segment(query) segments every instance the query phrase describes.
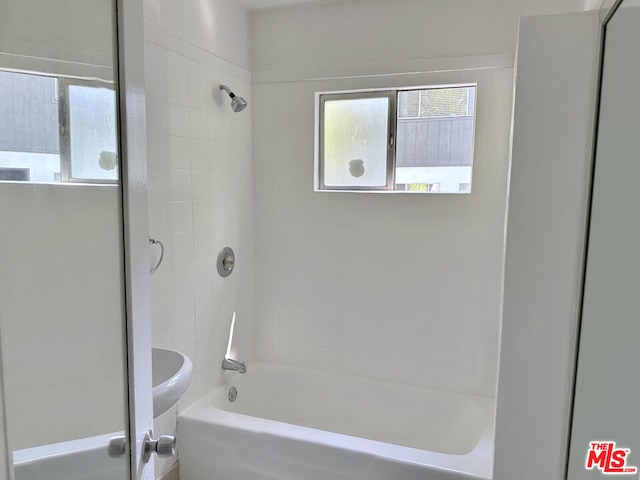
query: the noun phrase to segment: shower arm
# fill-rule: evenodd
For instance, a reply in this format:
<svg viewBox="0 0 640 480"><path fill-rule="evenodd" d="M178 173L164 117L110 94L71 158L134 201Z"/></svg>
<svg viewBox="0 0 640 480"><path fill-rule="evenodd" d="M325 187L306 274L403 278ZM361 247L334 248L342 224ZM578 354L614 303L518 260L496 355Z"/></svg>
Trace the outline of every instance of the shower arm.
<svg viewBox="0 0 640 480"><path fill-rule="evenodd" d="M236 97L236 95L225 85L220 85L220 90L223 90L227 92L227 93L232 99Z"/></svg>

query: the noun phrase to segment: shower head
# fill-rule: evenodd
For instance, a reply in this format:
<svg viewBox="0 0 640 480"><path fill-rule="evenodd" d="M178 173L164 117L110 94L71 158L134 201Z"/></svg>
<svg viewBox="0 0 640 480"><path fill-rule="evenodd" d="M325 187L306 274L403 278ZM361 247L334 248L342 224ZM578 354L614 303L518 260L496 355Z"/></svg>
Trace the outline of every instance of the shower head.
<svg viewBox="0 0 640 480"><path fill-rule="evenodd" d="M235 112L239 112L243 110L247 107L248 103L244 98L236 96L228 87L224 85L220 85L220 90L225 90L232 100L231 103L232 110Z"/></svg>

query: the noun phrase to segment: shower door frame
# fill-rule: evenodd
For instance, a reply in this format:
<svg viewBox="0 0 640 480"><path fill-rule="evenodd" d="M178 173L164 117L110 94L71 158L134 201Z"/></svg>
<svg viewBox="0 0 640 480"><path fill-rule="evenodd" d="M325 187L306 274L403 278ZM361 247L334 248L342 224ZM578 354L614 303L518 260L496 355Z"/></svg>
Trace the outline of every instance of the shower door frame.
<svg viewBox="0 0 640 480"><path fill-rule="evenodd" d="M583 318L587 296L586 286L588 267L594 196L595 172L598 155L598 146L601 110L603 102L603 78L605 74L605 59L607 35L607 26L625 0L602 0L599 12L601 27L600 50L599 55L597 95L591 164L591 175L589 189L588 212L585 236L585 247L582 278L582 290L579 302L579 319L576 331L574 354L574 367L573 371L569 420L567 428L566 457L563 480L568 480L572 471L570 461L572 454L572 444L574 440L575 406L578 393L578 371L580 356L580 347L583 323ZM628 474L622 473L623 477L631 478Z"/></svg>
<svg viewBox="0 0 640 480"><path fill-rule="evenodd" d="M119 135L121 160L123 207L124 280L126 305L126 327L128 399L128 422L130 445L130 479L135 480L154 480L153 462L145 464L143 460L144 435L153 428L151 365L150 273L146 154L146 120L144 78L143 4L138 0L115 0L117 13L117 48L119 116Z"/></svg>
<svg viewBox="0 0 640 480"><path fill-rule="evenodd" d="M130 480L154 480L154 469L153 462L145 464L142 458L144 436L153 427L151 365L150 267L147 196L146 147L146 120L144 80L143 4L138 0L113 0L116 13L115 39L117 43L116 67L117 71L118 137L121 167L121 178L124 274L122 279L125 295L125 326L123 330L123 340L127 385L123 405L127 411L127 430L130 445L128 449L129 473ZM4 406L4 385L2 372L0 368L0 480L12 478L12 467L7 449L6 414Z"/></svg>

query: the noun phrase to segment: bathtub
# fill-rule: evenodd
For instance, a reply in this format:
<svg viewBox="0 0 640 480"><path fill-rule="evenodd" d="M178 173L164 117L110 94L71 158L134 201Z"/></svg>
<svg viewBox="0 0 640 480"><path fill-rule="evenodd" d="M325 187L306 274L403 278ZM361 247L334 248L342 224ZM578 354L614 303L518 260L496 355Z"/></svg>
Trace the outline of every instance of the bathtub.
<svg viewBox="0 0 640 480"><path fill-rule="evenodd" d="M245 375L232 374L228 384L214 389L180 414L178 421L178 444L181 480L387 480L442 480L491 478L493 458L493 409L491 401L481 398L306 369L263 363L251 363ZM231 403L228 397L231 386L237 389L237 399Z"/></svg>
<svg viewBox="0 0 640 480"><path fill-rule="evenodd" d="M93 437L13 451L14 480L109 480L129 478L129 468L128 457L114 459L108 456L107 451L108 444L111 437L123 435L123 431Z"/></svg>

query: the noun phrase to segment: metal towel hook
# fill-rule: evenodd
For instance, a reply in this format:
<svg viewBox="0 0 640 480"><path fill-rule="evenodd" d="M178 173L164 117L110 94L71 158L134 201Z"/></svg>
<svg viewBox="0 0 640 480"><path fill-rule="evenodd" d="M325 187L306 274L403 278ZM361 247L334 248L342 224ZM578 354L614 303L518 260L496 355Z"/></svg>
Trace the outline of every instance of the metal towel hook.
<svg viewBox="0 0 640 480"><path fill-rule="evenodd" d="M158 269L161 264L163 260L164 254L164 248L163 244L160 240L153 238L149 238L149 241L150 245L156 245L156 244L160 246L160 257L155 266L150 270L150 274L152 274Z"/></svg>

